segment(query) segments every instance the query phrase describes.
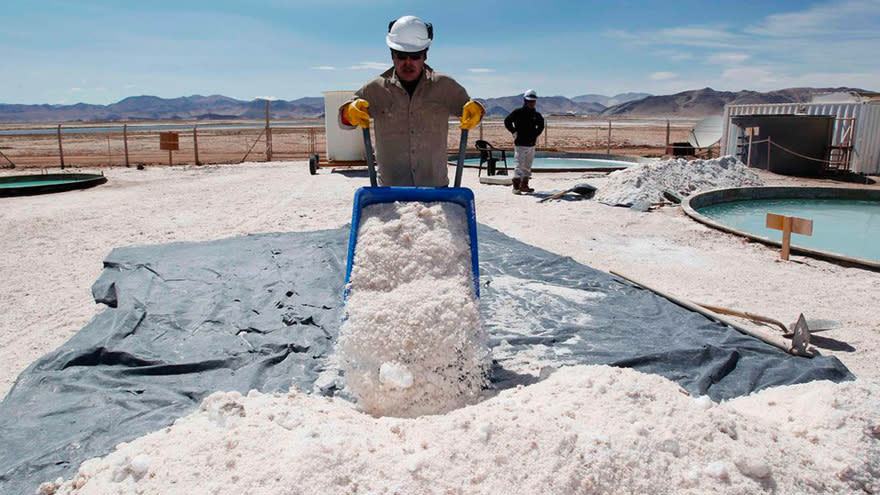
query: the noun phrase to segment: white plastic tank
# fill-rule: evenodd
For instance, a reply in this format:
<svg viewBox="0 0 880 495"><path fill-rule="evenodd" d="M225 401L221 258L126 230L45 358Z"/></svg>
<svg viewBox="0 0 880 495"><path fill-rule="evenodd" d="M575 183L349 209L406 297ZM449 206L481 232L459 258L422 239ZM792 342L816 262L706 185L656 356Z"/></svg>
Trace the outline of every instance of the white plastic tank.
<svg viewBox="0 0 880 495"><path fill-rule="evenodd" d="M339 127L338 121L339 107L354 96L354 91L324 91L326 147L327 161L365 161L363 134L361 128L349 129L343 129Z"/></svg>

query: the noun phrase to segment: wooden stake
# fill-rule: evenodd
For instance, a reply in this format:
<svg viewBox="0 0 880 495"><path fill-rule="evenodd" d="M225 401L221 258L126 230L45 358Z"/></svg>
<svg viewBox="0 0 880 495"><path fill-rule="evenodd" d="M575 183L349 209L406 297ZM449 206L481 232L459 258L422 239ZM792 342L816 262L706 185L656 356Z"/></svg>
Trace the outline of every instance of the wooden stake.
<svg viewBox="0 0 880 495"><path fill-rule="evenodd" d="M194 149L194 154L195 164L197 165L201 165L200 161L199 160L198 139L197 134L197 124L195 124L193 129Z"/></svg>
<svg viewBox="0 0 880 495"><path fill-rule="evenodd" d="M665 151L668 155L669 154L670 148L669 149L670 139L670 122L668 119L666 122L666 136Z"/></svg>
<svg viewBox="0 0 880 495"><path fill-rule="evenodd" d="M607 154L610 155L611 143L611 127L612 125L610 120L609 119L608 125L608 129L607 150Z"/></svg>
<svg viewBox="0 0 880 495"><path fill-rule="evenodd" d="M173 165L172 156L172 150L169 149L168 154L169 152L169 165Z"/></svg>
<svg viewBox="0 0 880 495"><path fill-rule="evenodd" d="M789 260L790 252L790 241L792 232L803 235L812 236L813 224L812 220L769 213L767 213L765 226L769 229L782 230L782 247L780 257L784 260Z"/></svg>
<svg viewBox="0 0 880 495"><path fill-rule="evenodd" d="M266 100L266 157L267 161L272 161L272 138L270 124L270 120L269 107L270 103L269 100Z"/></svg>
<svg viewBox="0 0 880 495"><path fill-rule="evenodd" d="M125 161L125 166L130 168L129 154L127 138L127 124L125 124L123 128L124 145Z"/></svg>
<svg viewBox="0 0 880 495"><path fill-rule="evenodd" d="M62 141L61 124L59 124L57 128L57 133L59 150L60 164L60 168L63 169L65 168Z"/></svg>

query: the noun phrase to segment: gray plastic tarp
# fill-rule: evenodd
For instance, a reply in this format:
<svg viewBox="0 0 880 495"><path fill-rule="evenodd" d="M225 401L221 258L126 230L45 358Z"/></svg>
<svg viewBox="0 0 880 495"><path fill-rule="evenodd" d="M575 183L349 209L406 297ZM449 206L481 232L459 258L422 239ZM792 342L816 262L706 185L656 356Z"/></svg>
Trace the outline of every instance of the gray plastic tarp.
<svg viewBox="0 0 880 495"><path fill-rule="evenodd" d="M117 445L161 428L194 410L205 396L218 390L286 391L293 385L327 395L338 393L340 382L325 358L331 353L341 320L341 302L349 228L311 232L266 234L208 242L117 248L107 256L104 272L92 288L96 301L109 307L57 350L36 361L21 374L0 407L0 493L31 494L42 481L72 477L81 461L108 454ZM480 226L481 308L495 358L491 382L499 389L539 379L518 371L518 362L544 365L601 364L630 367L674 380L690 393L719 400L743 395L766 387L821 379L840 381L853 377L835 357L796 358L613 276L518 241L488 227Z"/></svg>

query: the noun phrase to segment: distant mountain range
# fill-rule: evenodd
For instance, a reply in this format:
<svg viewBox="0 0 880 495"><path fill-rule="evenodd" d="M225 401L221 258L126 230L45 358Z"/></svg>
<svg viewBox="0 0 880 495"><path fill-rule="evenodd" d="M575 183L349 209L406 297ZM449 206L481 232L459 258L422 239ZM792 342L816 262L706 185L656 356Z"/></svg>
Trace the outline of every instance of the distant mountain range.
<svg viewBox="0 0 880 495"><path fill-rule="evenodd" d="M245 101L218 95L207 96L195 95L169 99L152 96L129 97L110 105L96 105L80 103L72 105L48 105L0 104L0 122L12 123L35 122L90 122L164 120L214 120L265 119L265 100L260 99ZM587 94L572 98L553 96L539 98L538 108L544 115L583 115L657 117L667 116L700 117L720 114L725 104L809 102L815 96L829 93L848 92L871 93L860 89L848 88L793 88L762 93L753 91L725 92L706 88L657 97L646 93L625 93L610 97L601 95ZM299 119L322 118L324 113L324 101L322 97L308 97L288 101L270 100L271 119ZM504 116L522 104L521 95L496 98L478 99L485 107L489 116L497 117Z"/></svg>

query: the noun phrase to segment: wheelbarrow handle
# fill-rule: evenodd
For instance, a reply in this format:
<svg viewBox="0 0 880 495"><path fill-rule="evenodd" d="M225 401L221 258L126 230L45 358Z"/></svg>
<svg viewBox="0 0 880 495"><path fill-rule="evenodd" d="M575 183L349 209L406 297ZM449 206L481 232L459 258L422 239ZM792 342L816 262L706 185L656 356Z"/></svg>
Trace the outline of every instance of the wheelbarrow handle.
<svg viewBox="0 0 880 495"><path fill-rule="evenodd" d="M370 181L371 187L377 187L377 177L375 169L373 154L373 149L371 141L370 128L362 128L365 153L365 157L369 172Z"/></svg>
<svg viewBox="0 0 880 495"><path fill-rule="evenodd" d="M459 188L461 185L461 180L463 167L463 163L465 156L467 146L468 138L468 129L462 129L457 163L455 176L454 181L454 187Z"/></svg>

